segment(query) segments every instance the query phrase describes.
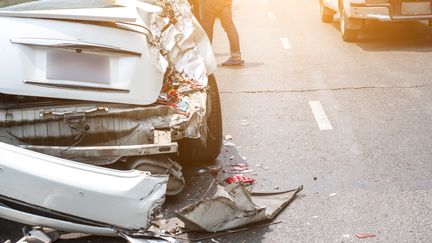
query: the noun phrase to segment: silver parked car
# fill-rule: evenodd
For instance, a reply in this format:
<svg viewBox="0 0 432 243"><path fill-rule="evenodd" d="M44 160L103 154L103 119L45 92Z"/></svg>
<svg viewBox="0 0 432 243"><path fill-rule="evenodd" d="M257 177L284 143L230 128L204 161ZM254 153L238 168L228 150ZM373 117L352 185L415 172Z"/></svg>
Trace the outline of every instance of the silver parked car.
<svg viewBox="0 0 432 243"><path fill-rule="evenodd" d="M350 42L357 41L358 33L362 28L365 20L375 20L388 22L401 21L432 20L432 14L431 1L421 0L320 0L321 20L326 23L333 22L333 18L336 13L339 13L340 17L340 29L343 40Z"/></svg>

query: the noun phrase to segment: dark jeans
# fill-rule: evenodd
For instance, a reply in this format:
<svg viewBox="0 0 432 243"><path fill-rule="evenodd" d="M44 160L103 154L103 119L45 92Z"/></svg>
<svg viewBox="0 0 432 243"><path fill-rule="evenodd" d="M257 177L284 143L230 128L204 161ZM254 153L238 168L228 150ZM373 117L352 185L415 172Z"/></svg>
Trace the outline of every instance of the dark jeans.
<svg viewBox="0 0 432 243"><path fill-rule="evenodd" d="M222 26L226 33L228 37L230 45L231 55L233 57L241 57L240 44L239 35L237 30L233 22L232 15L232 0L201 0L201 23L209 38L212 42L213 36L213 31L214 25L216 18L220 19Z"/></svg>

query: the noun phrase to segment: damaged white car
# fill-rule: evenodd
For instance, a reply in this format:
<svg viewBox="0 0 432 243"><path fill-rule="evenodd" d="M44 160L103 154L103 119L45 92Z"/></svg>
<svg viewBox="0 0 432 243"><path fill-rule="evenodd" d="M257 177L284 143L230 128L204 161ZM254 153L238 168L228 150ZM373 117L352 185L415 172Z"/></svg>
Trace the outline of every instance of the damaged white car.
<svg viewBox="0 0 432 243"><path fill-rule="evenodd" d="M0 4L0 68L0 217L30 225L44 226L66 231L105 235L133 235L147 228L153 213L164 201L165 194L178 194L184 187L181 167L174 159L187 163L213 161L220 153L222 137L221 110L217 85L213 75L216 64L209 40L193 16L186 0L111 1L107 0L2 0Z"/></svg>

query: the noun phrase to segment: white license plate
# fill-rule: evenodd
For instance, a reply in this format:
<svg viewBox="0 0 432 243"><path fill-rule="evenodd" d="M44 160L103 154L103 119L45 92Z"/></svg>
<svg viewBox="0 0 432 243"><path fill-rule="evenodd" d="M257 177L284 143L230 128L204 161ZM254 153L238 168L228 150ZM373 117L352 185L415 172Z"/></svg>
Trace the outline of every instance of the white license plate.
<svg viewBox="0 0 432 243"><path fill-rule="evenodd" d="M401 13L404 15L420 15L431 14L431 3L429 2L402 2L402 6Z"/></svg>
<svg viewBox="0 0 432 243"><path fill-rule="evenodd" d="M110 83L110 61L108 56L62 51L48 51L47 56L46 79L76 81L85 82L106 84Z"/></svg>

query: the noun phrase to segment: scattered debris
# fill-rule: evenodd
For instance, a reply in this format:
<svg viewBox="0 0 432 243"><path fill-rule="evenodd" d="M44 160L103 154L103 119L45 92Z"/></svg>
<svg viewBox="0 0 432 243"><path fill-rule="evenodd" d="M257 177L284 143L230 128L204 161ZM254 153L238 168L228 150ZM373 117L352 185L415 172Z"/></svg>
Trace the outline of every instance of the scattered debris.
<svg viewBox="0 0 432 243"><path fill-rule="evenodd" d="M195 204L186 207L177 212L179 219L183 221L187 229L195 231L217 232L240 227L246 225L266 220L271 220L284 208L290 203L303 188L302 186L294 190L283 193L249 193L243 184L236 183L224 186L217 184L213 184L209 191L209 195Z"/></svg>
<svg viewBox="0 0 432 243"><path fill-rule="evenodd" d="M333 193L329 194L329 197L333 197L337 196L337 193Z"/></svg>
<svg viewBox="0 0 432 243"><path fill-rule="evenodd" d="M204 174L209 172L209 171L208 167L207 169L200 168L202 169L198 169L197 172L197 174Z"/></svg>
<svg viewBox="0 0 432 243"><path fill-rule="evenodd" d="M256 180L251 178L246 177L242 175L234 175L229 177L224 180L227 184L235 184L250 185L254 184Z"/></svg>
<svg viewBox="0 0 432 243"><path fill-rule="evenodd" d="M318 219L320 217L318 216L313 216L312 218L314 219Z"/></svg>
<svg viewBox="0 0 432 243"><path fill-rule="evenodd" d="M213 166L209 166L208 169L211 175L215 178L219 175L222 170L222 167L219 165L215 165Z"/></svg>
<svg viewBox="0 0 432 243"><path fill-rule="evenodd" d="M349 239L350 237L350 235L349 234L345 234L341 236L344 236L342 237Z"/></svg>
<svg viewBox="0 0 432 243"><path fill-rule="evenodd" d="M22 231L26 232L23 238L18 241L18 243L50 243L54 242L58 240L60 236L60 234L58 231L50 229L38 227L35 227L28 231L26 226Z"/></svg>
<svg viewBox="0 0 432 243"><path fill-rule="evenodd" d="M233 142L229 141L224 141L223 144L225 146L232 147L236 147L236 146Z"/></svg>
<svg viewBox="0 0 432 243"><path fill-rule="evenodd" d="M275 190L279 190L279 186L275 185L274 188Z"/></svg>
<svg viewBox="0 0 432 243"><path fill-rule="evenodd" d="M247 161L247 157L243 156L241 156L241 158L243 161Z"/></svg>
<svg viewBox="0 0 432 243"><path fill-rule="evenodd" d="M249 126L249 122L248 124L247 120L242 120L242 124L241 122L242 126Z"/></svg>
<svg viewBox="0 0 432 243"><path fill-rule="evenodd" d="M313 179L315 182L318 178L319 177L314 177Z"/></svg>
<svg viewBox="0 0 432 243"><path fill-rule="evenodd" d="M366 238L372 238L377 236L375 234L367 233L359 233L354 235L356 236L356 237L361 239Z"/></svg>
<svg viewBox="0 0 432 243"><path fill-rule="evenodd" d="M232 164L231 167L233 170L238 171L243 171L248 169L249 168L247 164L245 163L234 163L236 164Z"/></svg>
<svg viewBox="0 0 432 243"><path fill-rule="evenodd" d="M226 135L225 137L225 141L232 141L233 139L234 138L230 135Z"/></svg>
<svg viewBox="0 0 432 243"><path fill-rule="evenodd" d="M214 240L216 239L211 238L211 241L215 243L219 243L221 241Z"/></svg>

